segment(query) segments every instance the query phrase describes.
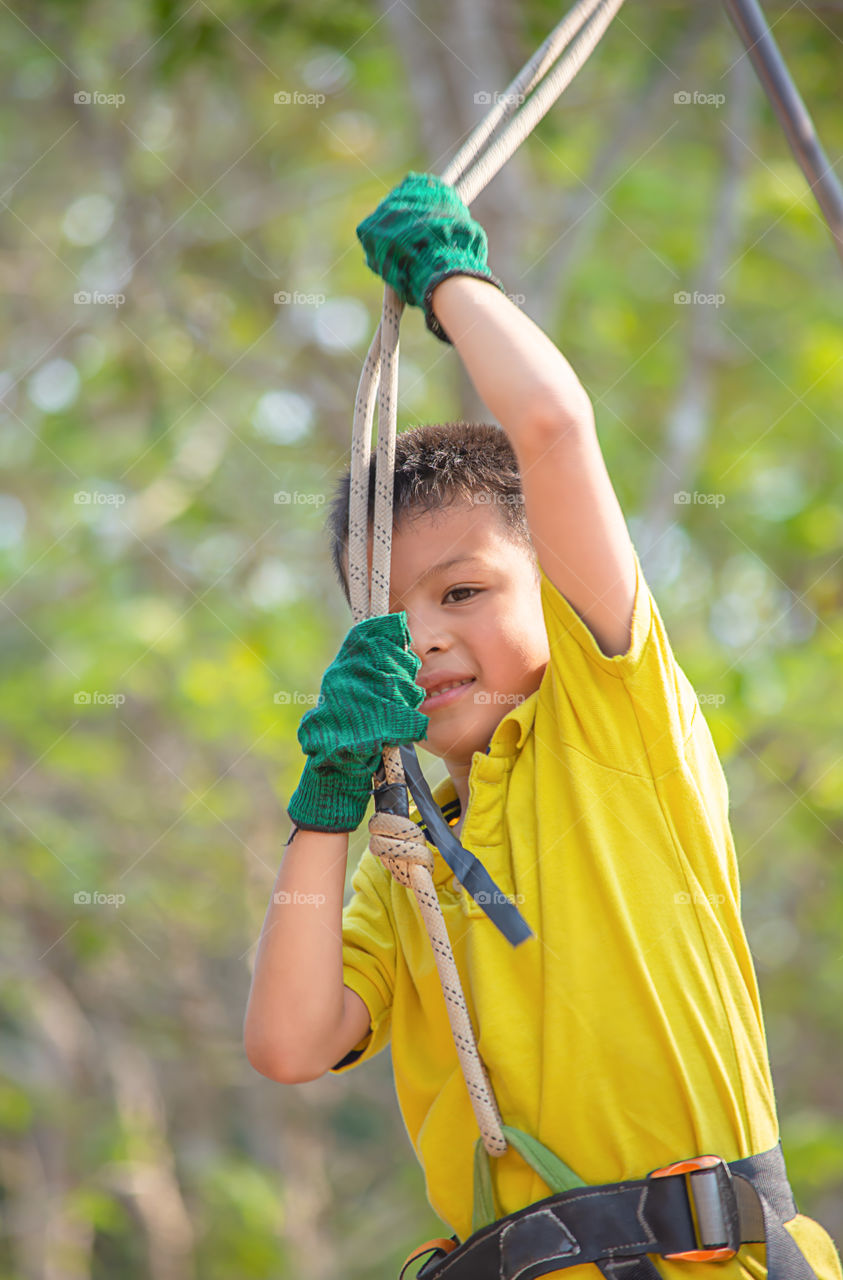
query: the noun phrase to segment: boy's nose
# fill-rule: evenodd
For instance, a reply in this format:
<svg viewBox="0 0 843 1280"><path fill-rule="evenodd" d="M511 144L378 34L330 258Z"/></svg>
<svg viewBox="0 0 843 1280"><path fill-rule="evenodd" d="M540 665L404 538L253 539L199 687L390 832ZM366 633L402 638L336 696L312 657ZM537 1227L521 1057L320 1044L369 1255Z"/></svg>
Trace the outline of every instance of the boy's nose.
<svg viewBox="0 0 843 1280"><path fill-rule="evenodd" d="M446 650L448 646L447 641L441 632L432 625L427 623L417 615L413 615L408 612L408 627L411 639L411 649L422 662L428 654Z"/></svg>

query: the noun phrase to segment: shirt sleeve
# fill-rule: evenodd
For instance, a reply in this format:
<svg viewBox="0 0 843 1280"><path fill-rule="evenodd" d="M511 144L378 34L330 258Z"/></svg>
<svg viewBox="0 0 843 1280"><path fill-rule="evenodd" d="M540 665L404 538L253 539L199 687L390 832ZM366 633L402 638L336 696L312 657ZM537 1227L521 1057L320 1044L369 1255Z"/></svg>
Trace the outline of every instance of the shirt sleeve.
<svg viewBox="0 0 843 1280"><path fill-rule="evenodd" d="M655 779L681 764L685 744L700 713L696 694L674 658L664 625L635 554L636 583L629 647L624 654L607 657L577 612L541 569L541 600L551 656L539 692L537 726L552 716L553 730L568 747L605 766Z"/></svg>
<svg viewBox="0 0 843 1280"><path fill-rule="evenodd" d="M396 946L390 901L390 878L368 849L361 858L352 878L352 897L343 910L343 982L362 999L370 1014L370 1031L340 1062L330 1069L338 1074L367 1060L383 1049L390 1040L392 1004L395 981Z"/></svg>

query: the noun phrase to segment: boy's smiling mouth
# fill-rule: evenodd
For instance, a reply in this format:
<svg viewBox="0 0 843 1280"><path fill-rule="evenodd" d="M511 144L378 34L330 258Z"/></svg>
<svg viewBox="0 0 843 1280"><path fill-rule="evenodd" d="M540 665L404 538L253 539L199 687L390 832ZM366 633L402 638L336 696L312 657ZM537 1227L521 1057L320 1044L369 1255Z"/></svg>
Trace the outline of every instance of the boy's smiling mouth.
<svg viewBox="0 0 843 1280"><path fill-rule="evenodd" d="M475 677L443 674L439 676L418 679L417 683L426 690L426 696L419 709L423 713L449 704L459 698L469 685L475 683Z"/></svg>

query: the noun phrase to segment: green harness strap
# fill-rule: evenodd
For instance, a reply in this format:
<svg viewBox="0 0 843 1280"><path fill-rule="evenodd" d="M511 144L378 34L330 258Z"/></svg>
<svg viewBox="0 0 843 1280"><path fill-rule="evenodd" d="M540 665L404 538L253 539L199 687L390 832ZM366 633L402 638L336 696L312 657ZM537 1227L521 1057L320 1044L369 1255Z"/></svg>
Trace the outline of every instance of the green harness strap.
<svg viewBox="0 0 843 1280"><path fill-rule="evenodd" d="M573 1188L587 1185L573 1170L536 1138L504 1123L502 1130L508 1142L547 1185L551 1194L560 1194ZM474 1161L474 1198L472 1220L472 1234L495 1221L501 1216L496 1210L490 1170L490 1159L482 1140L478 1139L475 1146Z"/></svg>

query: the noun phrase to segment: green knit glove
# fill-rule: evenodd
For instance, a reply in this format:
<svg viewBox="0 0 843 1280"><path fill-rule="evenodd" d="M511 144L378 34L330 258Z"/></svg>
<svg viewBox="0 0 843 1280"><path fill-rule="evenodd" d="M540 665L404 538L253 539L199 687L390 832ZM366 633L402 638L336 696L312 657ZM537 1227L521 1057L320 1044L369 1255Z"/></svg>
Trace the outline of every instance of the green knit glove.
<svg viewBox="0 0 843 1280"><path fill-rule="evenodd" d="M365 250L367 265L390 285L404 302L424 309L427 327L442 341L451 342L432 311L432 293L436 286L449 276L463 274L487 280L502 289L502 283L490 273L487 263L487 238L484 229L474 220L454 188L433 175L411 172L355 230Z"/></svg>
<svg viewBox="0 0 843 1280"><path fill-rule="evenodd" d="M384 744L408 744L426 737L429 718L417 710L426 695L414 678L422 663L409 649L411 640L405 611L365 619L351 627L335 660L324 673L318 705L304 715L298 729L298 741L308 758L298 786L287 809L291 819L300 829L336 832L356 829L363 819L372 789L372 777L379 765Z"/></svg>

